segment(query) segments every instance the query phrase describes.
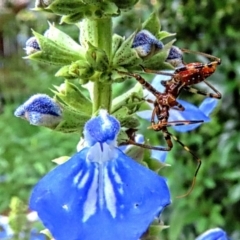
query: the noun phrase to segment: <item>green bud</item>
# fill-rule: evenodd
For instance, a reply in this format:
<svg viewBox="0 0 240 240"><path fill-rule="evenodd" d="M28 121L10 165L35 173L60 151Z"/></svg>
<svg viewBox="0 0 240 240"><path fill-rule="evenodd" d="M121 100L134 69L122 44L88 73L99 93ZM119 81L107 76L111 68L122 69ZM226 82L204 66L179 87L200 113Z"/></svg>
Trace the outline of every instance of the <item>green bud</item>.
<svg viewBox="0 0 240 240"><path fill-rule="evenodd" d="M96 71L104 72L105 71L108 69L109 63L108 58L105 52L105 51L102 50L94 46L90 43L88 43L89 47L86 53L86 59L88 62L94 69Z"/></svg>
<svg viewBox="0 0 240 240"><path fill-rule="evenodd" d="M63 77L70 80L73 79L80 78L85 79L88 81L90 77L94 74L94 69L84 60L80 60L75 62L70 65L64 66L61 69L60 67L59 71L54 75L58 77Z"/></svg>
<svg viewBox="0 0 240 240"><path fill-rule="evenodd" d="M87 116L91 116L92 106L92 104L90 100L82 93L85 90L83 89L80 90L76 85L67 81L64 82L66 83L61 84L59 87L57 86L54 87L58 90L56 91L53 90L53 91L59 99L63 102L69 107L73 109L78 112L86 114Z"/></svg>
<svg viewBox="0 0 240 240"><path fill-rule="evenodd" d="M57 65L64 66L83 58L81 54L75 53L63 48L56 43L50 39L45 37L38 33L34 31L33 32L40 46L41 50L34 53L28 56L24 57L25 59L29 59L41 62L48 63L55 65Z"/></svg>

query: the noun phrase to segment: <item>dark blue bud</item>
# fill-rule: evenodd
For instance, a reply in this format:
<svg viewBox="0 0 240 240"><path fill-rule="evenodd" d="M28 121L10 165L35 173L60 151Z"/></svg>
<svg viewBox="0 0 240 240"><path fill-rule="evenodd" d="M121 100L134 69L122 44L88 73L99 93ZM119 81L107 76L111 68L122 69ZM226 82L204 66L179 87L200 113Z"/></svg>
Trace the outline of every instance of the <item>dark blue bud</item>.
<svg viewBox="0 0 240 240"><path fill-rule="evenodd" d="M156 38L153 34L146 30L141 30L141 31L137 33L134 39L132 46L132 48L135 48L138 53L139 56L141 57L145 57L151 54L151 53L155 53L155 52L160 50L164 47L163 43Z"/></svg>
<svg viewBox="0 0 240 240"><path fill-rule="evenodd" d="M166 60L168 62L175 67L180 67L184 66L183 59L183 52L178 47L174 46L172 46L169 52L169 54Z"/></svg>
<svg viewBox="0 0 240 240"><path fill-rule="evenodd" d="M48 96L44 94L36 94L31 97L22 105L18 107L14 113L15 117L20 117L30 122L30 124L35 125L50 127L54 127L55 126L61 121L62 117L62 111L59 105L53 99Z"/></svg>
<svg viewBox="0 0 240 240"><path fill-rule="evenodd" d="M37 37L32 37L28 39L26 43L26 47L23 49L25 50L27 55L30 55L36 52L41 50L38 42L36 38Z"/></svg>

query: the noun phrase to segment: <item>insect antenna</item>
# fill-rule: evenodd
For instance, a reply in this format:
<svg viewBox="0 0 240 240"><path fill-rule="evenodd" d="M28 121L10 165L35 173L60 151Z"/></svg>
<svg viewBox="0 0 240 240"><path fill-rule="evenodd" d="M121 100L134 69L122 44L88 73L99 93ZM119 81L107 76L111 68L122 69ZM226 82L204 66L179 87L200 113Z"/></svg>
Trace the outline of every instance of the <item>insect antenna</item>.
<svg viewBox="0 0 240 240"><path fill-rule="evenodd" d="M191 50L187 49L181 48L181 51L185 53L195 54L197 55L201 55L213 60L217 62L219 66L221 63L221 59L217 57L210 54L205 53Z"/></svg>

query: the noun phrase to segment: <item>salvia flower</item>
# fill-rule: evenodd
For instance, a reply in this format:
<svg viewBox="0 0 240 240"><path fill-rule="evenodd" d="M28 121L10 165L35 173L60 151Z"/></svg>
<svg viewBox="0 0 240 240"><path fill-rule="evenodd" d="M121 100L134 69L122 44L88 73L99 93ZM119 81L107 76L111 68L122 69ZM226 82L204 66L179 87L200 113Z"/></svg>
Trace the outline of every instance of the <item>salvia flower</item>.
<svg viewBox="0 0 240 240"><path fill-rule="evenodd" d="M18 107L14 113L15 117L20 117L28 121L29 121L30 124L40 126L53 127L55 126L61 121L62 117L62 111L59 105L51 98L48 95L44 94L36 94L29 98L25 103Z"/></svg>
<svg viewBox="0 0 240 240"><path fill-rule="evenodd" d="M150 170L139 164L123 153L116 145L116 141L120 126L119 122L113 117L107 114L106 110L101 110L98 117L94 117L86 123L84 131L85 138L84 147L81 151L77 153L66 162L58 166L45 176L34 188L30 200L30 208L38 212L38 214L43 223L50 231L55 239L60 240L72 239L77 240L111 240L115 239L122 240L138 240L150 224L162 211L170 202L170 194L165 180L161 177Z"/></svg>
<svg viewBox="0 0 240 240"><path fill-rule="evenodd" d="M196 238L195 240L229 240L229 239L226 232L224 231L220 228L213 228L215 229L211 229L205 232Z"/></svg>

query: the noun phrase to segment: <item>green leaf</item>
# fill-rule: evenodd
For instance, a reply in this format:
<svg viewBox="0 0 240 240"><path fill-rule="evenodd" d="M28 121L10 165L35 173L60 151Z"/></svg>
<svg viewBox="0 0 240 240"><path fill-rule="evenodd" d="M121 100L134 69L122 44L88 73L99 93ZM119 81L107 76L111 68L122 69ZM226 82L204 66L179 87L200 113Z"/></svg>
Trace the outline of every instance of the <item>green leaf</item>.
<svg viewBox="0 0 240 240"><path fill-rule="evenodd" d="M59 99L65 103L66 105L79 112L87 114L89 116L91 116L92 106L92 105L91 101L87 98L85 96L79 88L75 85L74 84L67 81L64 82L66 83L61 84L59 87L57 86L54 87L58 90L56 91L53 90L53 91Z"/></svg>
<svg viewBox="0 0 240 240"><path fill-rule="evenodd" d="M44 36L50 39L63 48L74 53L82 55L83 60L84 59L85 53L85 49L79 44L73 40L70 36L65 33L61 31L52 24L49 21L49 29L45 32Z"/></svg>
<svg viewBox="0 0 240 240"><path fill-rule="evenodd" d="M142 29L145 29L152 33L153 35L157 36L157 35L159 32L161 28L159 19L156 12L152 12L154 13L151 13L149 17L142 25Z"/></svg>
<svg viewBox="0 0 240 240"><path fill-rule="evenodd" d="M63 112L63 120L58 124L54 130L57 131L59 131L65 133L71 133L73 132L82 133L85 124L91 117L91 115L87 115L86 113L80 112L75 111L74 109L69 107L65 105L63 106L62 104Z"/></svg>
<svg viewBox="0 0 240 240"><path fill-rule="evenodd" d="M125 66L130 67L138 65L142 62L142 59L139 58L137 53L132 47L133 40L135 36L135 33L129 37L129 38L122 42L122 43L115 53L112 63L113 67L117 68L119 66Z"/></svg>
<svg viewBox="0 0 240 240"><path fill-rule="evenodd" d="M157 39L161 40L165 38L174 36L177 34L175 33L171 33L164 31L162 31L158 33L157 32L156 37Z"/></svg>
<svg viewBox="0 0 240 240"><path fill-rule="evenodd" d="M50 39L45 37L38 33L34 31L33 32L33 33L37 39L38 42L41 50L34 53L28 56L24 57L24 59L29 59L45 63L49 63L55 65L61 65L59 66L67 65L75 61L79 60L83 58L84 57L80 54L75 53L63 48L56 43Z"/></svg>

